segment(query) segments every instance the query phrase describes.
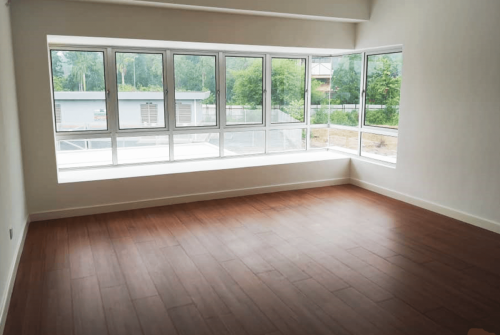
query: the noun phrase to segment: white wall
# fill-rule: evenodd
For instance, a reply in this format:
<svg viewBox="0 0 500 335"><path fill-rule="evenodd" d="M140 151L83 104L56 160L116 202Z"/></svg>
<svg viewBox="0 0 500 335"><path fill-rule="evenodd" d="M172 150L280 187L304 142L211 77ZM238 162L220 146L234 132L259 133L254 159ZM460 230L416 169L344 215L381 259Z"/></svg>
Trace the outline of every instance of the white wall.
<svg viewBox="0 0 500 335"><path fill-rule="evenodd" d="M356 160L352 162L350 177L400 193L474 216L500 223L500 101L498 97L500 90L500 4L499 0L375 0L373 4L372 21L358 25L356 48L400 44L404 45L403 79L397 169L392 169Z"/></svg>
<svg viewBox="0 0 500 335"><path fill-rule="evenodd" d="M18 111L17 107L14 70L9 12L9 8L4 5L4 1L0 1L0 335L4 326L4 308L7 301L10 277L27 219L27 212L25 204L21 150L18 119ZM11 226L14 230L14 239L10 240L8 231Z"/></svg>
<svg viewBox="0 0 500 335"><path fill-rule="evenodd" d="M306 182L349 177L349 162L334 166L326 162L238 170L136 178L121 180L71 184L58 184L54 144L54 135L47 51L47 35L62 35L165 40L178 41L301 47L354 48L355 25L350 23L324 22L189 11L96 3L18 0L12 3L12 18L17 81L25 166L25 177L29 212L33 213L153 199L197 193L218 192L234 189Z"/></svg>

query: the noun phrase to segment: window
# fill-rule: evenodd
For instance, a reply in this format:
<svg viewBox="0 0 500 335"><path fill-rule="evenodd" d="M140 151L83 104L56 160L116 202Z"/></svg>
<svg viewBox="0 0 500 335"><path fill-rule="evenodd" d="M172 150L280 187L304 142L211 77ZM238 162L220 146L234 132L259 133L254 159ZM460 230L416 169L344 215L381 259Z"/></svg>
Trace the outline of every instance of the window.
<svg viewBox="0 0 500 335"><path fill-rule="evenodd" d="M199 134L184 134L174 135L174 156L176 160L197 159L219 157L219 133L201 133Z"/></svg>
<svg viewBox="0 0 500 335"><path fill-rule="evenodd" d="M393 136L389 136L370 133L362 133L362 156L372 158L389 162L396 163L398 138Z"/></svg>
<svg viewBox="0 0 500 335"><path fill-rule="evenodd" d="M289 58L273 58L272 63L271 82L272 86L271 101L272 105L271 110L271 123L303 123L305 119L305 79L306 59L299 58L295 59Z"/></svg>
<svg viewBox="0 0 500 335"><path fill-rule="evenodd" d="M306 129L284 129L280 130L271 130L269 136L269 140L268 144L270 152L277 152L298 151L306 149Z"/></svg>
<svg viewBox="0 0 500 335"><path fill-rule="evenodd" d="M263 58L249 57L226 57L226 124L230 125L247 124L263 124Z"/></svg>
<svg viewBox="0 0 500 335"><path fill-rule="evenodd" d="M104 52L82 51L51 50L51 64L52 74L53 94L55 109L56 132L92 131L108 129L106 107L106 99L104 69Z"/></svg>
<svg viewBox="0 0 500 335"><path fill-rule="evenodd" d="M143 136L139 137L118 137L117 142L118 164L128 164L154 162L167 161L169 160L169 140L168 136Z"/></svg>
<svg viewBox="0 0 500 335"><path fill-rule="evenodd" d="M186 55L174 54L174 61L175 93L176 115L176 127L208 127L217 125L217 96L216 65L216 56L198 55Z"/></svg>
<svg viewBox="0 0 500 335"><path fill-rule="evenodd" d="M402 77L402 52L398 50L393 52L354 54L331 57L318 56L312 58L310 73L311 82L310 131L310 149L320 149L325 147L373 159L396 163L397 157L397 145L400 93Z"/></svg>
<svg viewBox="0 0 500 335"><path fill-rule="evenodd" d="M121 129L148 128L160 128L165 127L164 106L163 65L163 54L157 54L117 52L115 56L117 86L118 96L119 125Z"/></svg>
<svg viewBox="0 0 500 335"><path fill-rule="evenodd" d="M367 58L367 77L366 92L365 119L364 126L382 127L394 129L398 129L399 116L400 93L402 78L402 52L376 55L369 55Z"/></svg>
<svg viewBox="0 0 500 335"><path fill-rule="evenodd" d="M57 164L59 169L76 169L89 167L172 162L188 160L308 151L334 150L396 164L397 154L400 95L402 76L402 50L398 49L332 56L292 56L265 54L235 54L223 52L214 53L152 49L78 48L50 48Z"/></svg>
<svg viewBox="0 0 500 335"><path fill-rule="evenodd" d="M260 154L265 153L265 131L247 131L243 132L226 132L224 135L224 146L225 150L224 155L227 156L236 156L241 155Z"/></svg>
<svg viewBox="0 0 500 335"><path fill-rule="evenodd" d="M329 132L329 143L330 147L344 151L355 153L357 152L359 140L359 132L355 131L343 129L339 129L331 128Z"/></svg>
<svg viewBox="0 0 500 335"><path fill-rule="evenodd" d="M81 139L61 140L57 142L57 150L56 148L58 168L74 168L84 166L97 166L112 165L112 159L111 140L108 138L94 138L92 139Z"/></svg>
<svg viewBox="0 0 500 335"><path fill-rule="evenodd" d="M313 66L311 72L311 124L329 124L358 127L359 120L359 116L361 84L362 60L362 54L354 54L335 57L313 57Z"/></svg>

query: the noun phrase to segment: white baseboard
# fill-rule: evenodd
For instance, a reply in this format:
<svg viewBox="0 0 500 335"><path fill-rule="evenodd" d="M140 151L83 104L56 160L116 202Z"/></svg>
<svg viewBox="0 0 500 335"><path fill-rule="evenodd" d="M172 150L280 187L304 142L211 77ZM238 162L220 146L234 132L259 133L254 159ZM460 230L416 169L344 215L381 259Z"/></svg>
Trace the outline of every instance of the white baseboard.
<svg viewBox="0 0 500 335"><path fill-rule="evenodd" d="M349 184L351 178L338 178L332 179L294 183L273 185L231 190L212 192L176 196L154 199L132 202L127 202L75 208L35 213L30 216L32 222L39 221L80 216L145 208L163 206L184 203L208 200L227 198L234 197L257 194L303 189L320 187Z"/></svg>
<svg viewBox="0 0 500 335"><path fill-rule="evenodd" d="M0 303L0 334L3 334L7 318L8 312L8 307L10 303L18 268L25 242L30 222L30 217L29 214L25 221L26 223L23 229L21 238L19 240L15 253L15 260L12 264L10 270L9 268L7 283L7 291L5 295Z"/></svg>
<svg viewBox="0 0 500 335"><path fill-rule="evenodd" d="M350 183L357 186L392 198L398 200L441 214L464 222L490 231L500 234L500 223L487 219L476 216L454 209L425 200L408 195L357 179L351 178Z"/></svg>

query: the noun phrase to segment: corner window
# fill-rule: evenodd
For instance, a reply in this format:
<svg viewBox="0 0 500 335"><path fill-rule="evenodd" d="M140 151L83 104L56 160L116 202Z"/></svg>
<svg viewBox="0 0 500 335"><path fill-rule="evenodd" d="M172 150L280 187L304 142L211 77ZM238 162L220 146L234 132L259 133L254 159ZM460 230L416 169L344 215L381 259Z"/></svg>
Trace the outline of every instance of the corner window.
<svg viewBox="0 0 500 335"><path fill-rule="evenodd" d="M68 46L50 48L55 136L57 164L60 170L76 169L100 166L157 163L291 152L333 150L395 164L397 160L397 154L403 55L400 48L333 56L306 56L266 54L163 50L159 49L83 48Z"/></svg>

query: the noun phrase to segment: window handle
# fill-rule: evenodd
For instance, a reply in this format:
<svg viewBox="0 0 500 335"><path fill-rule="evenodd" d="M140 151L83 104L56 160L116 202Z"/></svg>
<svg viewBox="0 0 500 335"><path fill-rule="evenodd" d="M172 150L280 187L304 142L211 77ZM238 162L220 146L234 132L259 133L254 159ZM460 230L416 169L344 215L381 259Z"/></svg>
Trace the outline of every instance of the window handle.
<svg viewBox="0 0 500 335"><path fill-rule="evenodd" d="M107 90L106 91L107 96L109 99L110 95L110 90L109 89Z"/></svg>

